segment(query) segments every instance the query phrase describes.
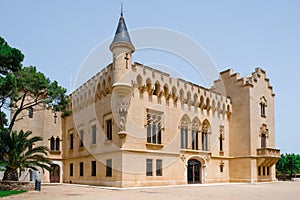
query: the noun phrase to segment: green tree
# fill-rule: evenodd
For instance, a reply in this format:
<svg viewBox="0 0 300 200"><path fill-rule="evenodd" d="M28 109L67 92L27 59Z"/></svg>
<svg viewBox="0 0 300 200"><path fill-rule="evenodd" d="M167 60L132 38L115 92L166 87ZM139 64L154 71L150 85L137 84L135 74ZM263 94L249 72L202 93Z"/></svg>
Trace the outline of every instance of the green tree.
<svg viewBox="0 0 300 200"><path fill-rule="evenodd" d="M36 147L31 150L25 150L35 142L43 139L39 137L27 138L32 133L20 131L18 134L14 129L15 120L28 117L28 112L24 112L28 109L38 110L41 109L51 109L55 112L59 111L63 112L63 116L71 115L71 111L67 110L69 102L68 96L66 94L66 89L60 86L56 81L52 81L39 71L33 66L26 67L22 66L22 62L25 56L18 49L10 47L1 36L0 39L0 121L0 167L5 166L5 174L3 180L18 180L17 170L23 171L26 168L30 168L35 165L50 170L49 166L47 165L48 161L45 156L47 153L47 147ZM3 111L5 110L11 111L11 116L10 120L7 120Z"/></svg>
<svg viewBox="0 0 300 200"><path fill-rule="evenodd" d="M18 169L20 173L26 169L30 168L34 169L35 166L39 167L43 169L51 170L50 167L51 162L47 157L48 148L43 146L32 146L37 142L41 141L43 139L40 137L30 137L31 133L30 131L26 132L20 131L18 132L13 130L10 134L7 129L0 129L0 150L3 156L2 165L5 166L5 170L3 180L18 181Z"/></svg>
<svg viewBox="0 0 300 200"><path fill-rule="evenodd" d="M283 180L286 180L286 174L289 174L289 178L291 178L298 173L300 173L300 155L292 153L293 154L282 154L280 159L276 165L276 169L278 174L282 174L283 176Z"/></svg>

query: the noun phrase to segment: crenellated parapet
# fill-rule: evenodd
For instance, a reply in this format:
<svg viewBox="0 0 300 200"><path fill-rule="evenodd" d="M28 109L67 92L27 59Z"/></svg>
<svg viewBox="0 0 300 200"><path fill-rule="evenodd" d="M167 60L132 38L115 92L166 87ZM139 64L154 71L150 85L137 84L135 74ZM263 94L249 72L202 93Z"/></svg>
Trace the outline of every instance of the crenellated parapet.
<svg viewBox="0 0 300 200"><path fill-rule="evenodd" d="M253 73L247 76L241 77L239 73L234 73L232 69L229 69L220 73L221 77L225 77L235 81L238 86L243 87L254 87L256 83L257 83L259 79L266 81L268 89L271 91L272 96L276 96L275 95L273 91L273 87L270 84L270 82L266 75L266 72L262 69L258 67L257 67ZM215 86L219 83L221 82L220 78L219 80L216 80L214 84Z"/></svg>
<svg viewBox="0 0 300 200"><path fill-rule="evenodd" d="M112 90L112 64L111 64L107 66L107 67L103 69L82 85L71 94L72 104L72 109L75 113L80 110L81 110L94 103L111 94Z"/></svg>

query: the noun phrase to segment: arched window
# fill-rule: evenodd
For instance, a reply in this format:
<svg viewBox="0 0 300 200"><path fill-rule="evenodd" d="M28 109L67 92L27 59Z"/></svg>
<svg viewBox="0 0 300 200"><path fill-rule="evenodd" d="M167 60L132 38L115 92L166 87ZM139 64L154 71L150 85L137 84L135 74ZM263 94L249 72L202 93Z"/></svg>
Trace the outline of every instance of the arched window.
<svg viewBox="0 0 300 200"><path fill-rule="evenodd" d="M55 150L58 151L60 150L60 138L57 136L55 144Z"/></svg>
<svg viewBox="0 0 300 200"><path fill-rule="evenodd" d="M181 123L180 131L181 139L181 148L183 149L187 149L188 147L188 122L186 118L182 118Z"/></svg>
<svg viewBox="0 0 300 200"><path fill-rule="evenodd" d="M198 135L199 130L198 132L199 128L199 121L195 119L194 118L192 125L192 149L194 150L198 150L199 148L199 135L198 137L199 133Z"/></svg>
<svg viewBox="0 0 300 200"><path fill-rule="evenodd" d="M267 125L265 124L264 123L260 129L261 134L260 132L261 142L261 147L262 149L267 147L267 143L268 133Z"/></svg>
<svg viewBox="0 0 300 200"><path fill-rule="evenodd" d="M53 135L50 139L50 150L53 151L55 150L55 139Z"/></svg>
<svg viewBox="0 0 300 200"><path fill-rule="evenodd" d="M260 102L260 109L261 115L262 117L266 117L266 112L267 102L265 98L266 97L261 97Z"/></svg>
<svg viewBox="0 0 300 200"><path fill-rule="evenodd" d="M161 114L154 112L148 111L147 116L147 143L157 144L161 144L162 142L162 133L161 135L162 127L162 114Z"/></svg>
<svg viewBox="0 0 300 200"><path fill-rule="evenodd" d="M204 151L208 151L208 126L207 124L203 124L202 127L202 131L201 129L202 135L202 150Z"/></svg>

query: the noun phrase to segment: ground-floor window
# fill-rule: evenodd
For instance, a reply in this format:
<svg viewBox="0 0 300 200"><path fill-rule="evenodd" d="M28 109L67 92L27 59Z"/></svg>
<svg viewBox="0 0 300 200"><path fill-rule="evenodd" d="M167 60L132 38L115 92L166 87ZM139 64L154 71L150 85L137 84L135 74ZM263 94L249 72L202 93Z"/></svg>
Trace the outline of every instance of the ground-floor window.
<svg viewBox="0 0 300 200"><path fill-rule="evenodd" d="M162 160L161 159L157 159L156 162L156 176L162 176Z"/></svg>
<svg viewBox="0 0 300 200"><path fill-rule="evenodd" d="M84 174L84 163L82 162L80 162L80 174L78 175L83 176Z"/></svg>
<svg viewBox="0 0 300 200"><path fill-rule="evenodd" d="M153 160L151 159L147 159L146 162L146 176L151 176L154 174L152 173L153 163L152 165Z"/></svg>
<svg viewBox="0 0 300 200"><path fill-rule="evenodd" d="M108 159L107 161L106 159L106 177L112 177L112 159Z"/></svg>
<svg viewBox="0 0 300 200"><path fill-rule="evenodd" d="M92 161L91 166L91 176L96 176L96 161Z"/></svg>
<svg viewBox="0 0 300 200"><path fill-rule="evenodd" d="M70 163L70 176L73 176L73 163Z"/></svg>

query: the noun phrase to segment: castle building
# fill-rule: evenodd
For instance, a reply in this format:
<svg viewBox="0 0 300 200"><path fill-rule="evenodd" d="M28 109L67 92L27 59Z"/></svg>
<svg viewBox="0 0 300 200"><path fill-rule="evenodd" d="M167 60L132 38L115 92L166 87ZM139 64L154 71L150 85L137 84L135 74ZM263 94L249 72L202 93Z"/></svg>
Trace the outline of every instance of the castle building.
<svg viewBox="0 0 300 200"><path fill-rule="evenodd" d="M54 113L46 109L34 111L28 111L31 115L16 122L16 129L32 130L34 134L40 134L44 139L43 144L50 147L50 157L53 162L53 170L50 174L45 171L44 182L59 182L122 187L188 184L199 183L242 182L263 182L276 180L275 173L275 164L280 156L280 151L275 148L274 109L274 93L264 70L257 68L249 77L241 77L230 69L220 73L220 77L211 88L205 88L181 79L173 78L168 74L132 61L132 55L135 49L127 30L122 12L116 33L110 47L112 54L112 62L71 94L71 103L72 115L64 118L57 117L53 118Z"/></svg>

